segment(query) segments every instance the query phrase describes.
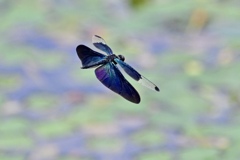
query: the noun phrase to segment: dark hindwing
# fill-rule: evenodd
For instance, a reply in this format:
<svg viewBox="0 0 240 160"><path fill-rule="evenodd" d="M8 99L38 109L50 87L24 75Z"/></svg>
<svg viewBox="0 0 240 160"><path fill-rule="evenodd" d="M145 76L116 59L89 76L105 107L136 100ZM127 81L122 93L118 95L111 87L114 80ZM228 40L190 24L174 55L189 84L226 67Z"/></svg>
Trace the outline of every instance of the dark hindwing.
<svg viewBox="0 0 240 160"><path fill-rule="evenodd" d="M78 45L76 49L78 56L80 59L82 63L83 68L89 66L91 66L87 68L94 67L95 67L99 65L99 61L100 63L106 56L102 54L95 51L94 51L88 47L84 45Z"/></svg>
<svg viewBox="0 0 240 160"><path fill-rule="evenodd" d="M140 103L140 97L138 93L132 85L127 81L119 70L115 65L111 63L107 63L107 64L101 66L96 69L95 72L96 76L98 79L100 81L107 87L116 93L120 95L126 99L132 102L137 104Z"/></svg>

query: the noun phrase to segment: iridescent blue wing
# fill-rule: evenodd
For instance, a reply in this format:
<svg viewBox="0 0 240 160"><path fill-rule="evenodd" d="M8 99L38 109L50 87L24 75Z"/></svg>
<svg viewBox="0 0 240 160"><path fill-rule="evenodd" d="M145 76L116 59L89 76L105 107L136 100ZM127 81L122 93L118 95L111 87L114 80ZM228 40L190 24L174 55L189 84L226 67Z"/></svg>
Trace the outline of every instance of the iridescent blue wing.
<svg viewBox="0 0 240 160"><path fill-rule="evenodd" d="M101 66L96 69L95 72L96 76L101 83L102 83L107 87L116 93L120 95L126 99L134 103L140 103L140 97L138 93L134 88L124 77L119 70L115 65L111 63L107 63L107 64Z"/></svg>
<svg viewBox="0 0 240 160"><path fill-rule="evenodd" d="M79 45L78 47L77 45L76 51L82 63L83 68L90 68L98 66L104 62L106 56L100 53L94 51L88 47L84 45Z"/></svg>
<svg viewBox="0 0 240 160"><path fill-rule="evenodd" d="M117 58L113 59L120 65L127 74L135 80L137 81L141 84L151 89L156 91L160 91L158 87L153 83L141 75L134 69L131 66Z"/></svg>
<svg viewBox="0 0 240 160"><path fill-rule="evenodd" d="M95 47L106 53L108 54L106 55L110 55L113 54L113 53L110 47L105 43L104 39L99 36L95 35L94 35L92 39L92 42Z"/></svg>

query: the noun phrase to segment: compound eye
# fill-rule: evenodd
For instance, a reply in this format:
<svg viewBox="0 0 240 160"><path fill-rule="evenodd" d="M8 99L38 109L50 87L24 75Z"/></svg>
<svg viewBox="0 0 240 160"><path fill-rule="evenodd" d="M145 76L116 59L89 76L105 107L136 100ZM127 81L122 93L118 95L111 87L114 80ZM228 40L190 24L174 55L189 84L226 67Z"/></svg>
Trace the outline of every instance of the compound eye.
<svg viewBox="0 0 240 160"><path fill-rule="evenodd" d="M123 61L125 60L125 57L122 55L118 55L119 59Z"/></svg>

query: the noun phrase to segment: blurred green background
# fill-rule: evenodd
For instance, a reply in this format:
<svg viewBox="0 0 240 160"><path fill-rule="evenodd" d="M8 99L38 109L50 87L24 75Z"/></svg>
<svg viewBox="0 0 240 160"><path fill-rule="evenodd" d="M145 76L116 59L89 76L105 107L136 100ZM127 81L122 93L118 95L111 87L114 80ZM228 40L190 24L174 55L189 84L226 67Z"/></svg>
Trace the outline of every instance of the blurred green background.
<svg viewBox="0 0 240 160"><path fill-rule="evenodd" d="M240 80L240 52L240 0L182 0L178 1L168 0L108 0L104 1L90 0L0 0L0 98L0 160L7 160L153 160L240 160ZM116 54L123 54L127 62L142 74L160 87L161 93L154 92L142 86L127 76L126 77L139 92L142 102L138 105L129 102L109 90L96 79L93 69L81 70L81 63L77 56L75 49L77 45L84 44L95 50L90 39L95 34L103 37Z"/></svg>

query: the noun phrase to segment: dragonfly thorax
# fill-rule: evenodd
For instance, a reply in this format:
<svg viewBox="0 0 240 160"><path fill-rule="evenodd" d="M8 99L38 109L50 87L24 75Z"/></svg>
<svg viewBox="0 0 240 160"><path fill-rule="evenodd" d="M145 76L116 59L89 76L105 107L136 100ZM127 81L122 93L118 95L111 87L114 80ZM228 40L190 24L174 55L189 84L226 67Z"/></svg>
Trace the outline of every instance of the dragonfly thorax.
<svg viewBox="0 0 240 160"><path fill-rule="evenodd" d="M116 65L117 64L114 59L117 58L121 60L122 61L126 60L125 59L125 57L121 55L116 56L115 54L112 54L108 56L107 55L106 62L112 62Z"/></svg>
<svg viewBox="0 0 240 160"><path fill-rule="evenodd" d="M110 54L112 55L107 56L106 60L108 61L106 62L113 62L115 58L119 58L114 54Z"/></svg>

